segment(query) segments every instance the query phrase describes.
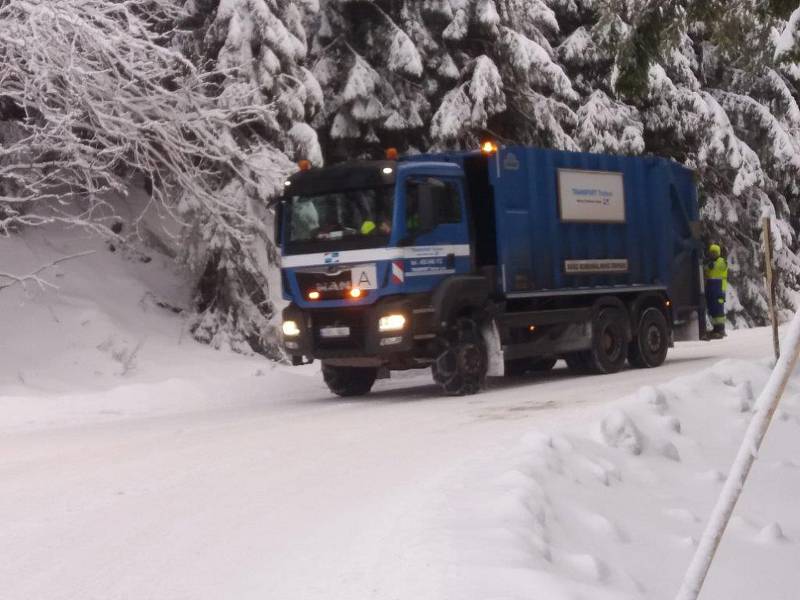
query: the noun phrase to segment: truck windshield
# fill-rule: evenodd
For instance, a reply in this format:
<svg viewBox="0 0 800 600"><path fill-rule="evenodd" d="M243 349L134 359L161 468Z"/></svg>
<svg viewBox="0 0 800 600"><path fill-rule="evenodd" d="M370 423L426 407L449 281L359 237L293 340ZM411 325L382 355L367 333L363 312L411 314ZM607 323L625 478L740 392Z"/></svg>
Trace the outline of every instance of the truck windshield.
<svg viewBox="0 0 800 600"><path fill-rule="evenodd" d="M386 246L391 232L394 194L392 185L378 188L371 188L289 197L285 205L286 253L291 254Z"/></svg>

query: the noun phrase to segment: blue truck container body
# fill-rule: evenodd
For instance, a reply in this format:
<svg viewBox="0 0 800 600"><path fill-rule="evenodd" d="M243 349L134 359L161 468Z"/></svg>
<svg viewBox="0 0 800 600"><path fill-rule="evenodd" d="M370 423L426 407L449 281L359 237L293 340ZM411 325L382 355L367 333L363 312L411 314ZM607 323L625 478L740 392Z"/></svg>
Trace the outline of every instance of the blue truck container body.
<svg viewBox="0 0 800 600"><path fill-rule="evenodd" d="M631 287L673 288L673 270L682 263L680 257L698 248L689 225L699 219L694 172L672 161L656 157L634 157L574 152L525 147L502 147L489 162L489 175L493 191L500 284L504 294L510 297L546 296L561 293L579 293L588 289ZM576 222L563 221L559 212L558 172L565 169L622 174L624 195L624 221L614 223ZM567 274L564 269L565 261L627 259L626 272ZM408 157L414 161L451 161L461 165L475 153L443 153Z"/></svg>
<svg viewBox="0 0 800 600"><path fill-rule="evenodd" d="M350 163L298 172L289 179L278 207L276 236L281 247L283 294L290 303L283 312L284 347L294 363L319 358L328 388L343 396L367 393L380 372L429 366L445 394L477 392L487 374L517 373L549 369L561 358L575 370L613 374L627 363L635 367L658 367L675 339L697 339L705 332L698 202L693 172L669 159L572 152L519 146L490 147L488 151L446 152Z"/></svg>

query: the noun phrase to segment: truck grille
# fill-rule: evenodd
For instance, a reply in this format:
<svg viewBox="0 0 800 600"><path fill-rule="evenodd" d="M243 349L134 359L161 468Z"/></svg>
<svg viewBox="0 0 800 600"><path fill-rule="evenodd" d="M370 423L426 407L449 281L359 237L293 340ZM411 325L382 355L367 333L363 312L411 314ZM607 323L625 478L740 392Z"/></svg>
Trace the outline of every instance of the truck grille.
<svg viewBox="0 0 800 600"><path fill-rule="evenodd" d="M365 314L362 310L354 312L341 310L331 311L321 311L314 311L312 318L315 346L322 350L363 352L365 347L366 326L365 321ZM338 338L328 338L321 335L320 330L326 327L347 327L351 330L349 336Z"/></svg>
<svg viewBox="0 0 800 600"><path fill-rule="evenodd" d="M325 300L334 299L343 299L348 297L348 293L351 288L351 271L348 269L330 273L323 271L298 271L296 274L298 285L305 298L311 290L320 293L320 298Z"/></svg>

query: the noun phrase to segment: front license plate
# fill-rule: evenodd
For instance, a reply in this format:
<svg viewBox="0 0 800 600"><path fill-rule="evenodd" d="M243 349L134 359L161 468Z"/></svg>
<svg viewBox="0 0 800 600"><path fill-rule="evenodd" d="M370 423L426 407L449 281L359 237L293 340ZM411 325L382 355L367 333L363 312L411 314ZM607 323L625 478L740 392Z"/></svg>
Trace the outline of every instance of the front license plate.
<svg viewBox="0 0 800 600"><path fill-rule="evenodd" d="M320 333L321 337L326 338L338 338L349 337L350 333L350 327L324 327L320 329Z"/></svg>

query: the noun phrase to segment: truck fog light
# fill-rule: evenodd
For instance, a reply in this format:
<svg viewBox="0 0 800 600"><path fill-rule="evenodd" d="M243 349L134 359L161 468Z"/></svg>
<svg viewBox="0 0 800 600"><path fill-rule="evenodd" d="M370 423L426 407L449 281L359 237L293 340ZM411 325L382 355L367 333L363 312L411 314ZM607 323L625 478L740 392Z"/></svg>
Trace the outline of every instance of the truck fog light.
<svg viewBox="0 0 800 600"><path fill-rule="evenodd" d="M386 346L398 344L402 342L403 338L402 336L395 336L393 337L388 337L380 339L380 346Z"/></svg>
<svg viewBox="0 0 800 600"><path fill-rule="evenodd" d="M405 327L406 319L404 315L400 314L392 314L381 317L379 320L378 327L380 332L397 331L401 330Z"/></svg>
<svg viewBox="0 0 800 600"><path fill-rule="evenodd" d="M297 349L299 348L299 344L296 342L291 341L287 341L285 344L286 347L290 349Z"/></svg>
<svg viewBox="0 0 800 600"><path fill-rule="evenodd" d="M291 320L283 321L282 329L284 336L289 337L295 337L301 334L299 327L296 322Z"/></svg>

